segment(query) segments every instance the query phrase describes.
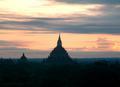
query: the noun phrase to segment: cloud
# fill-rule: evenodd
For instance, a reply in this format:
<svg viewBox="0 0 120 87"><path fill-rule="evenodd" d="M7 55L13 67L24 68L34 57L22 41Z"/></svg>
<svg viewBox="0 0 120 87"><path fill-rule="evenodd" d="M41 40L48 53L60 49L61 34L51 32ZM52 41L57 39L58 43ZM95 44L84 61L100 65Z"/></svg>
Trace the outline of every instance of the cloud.
<svg viewBox="0 0 120 87"><path fill-rule="evenodd" d="M21 18L23 19L23 21L19 21L19 17L19 15L17 18L15 17L16 20L11 20L15 18L13 17L8 20L6 20L0 21L0 29L2 29L7 30L5 29L10 30L35 30L33 31L37 30L41 31L45 31L45 27L46 28L50 28L48 27L53 26L50 22L55 21L63 21L68 19L64 18L57 18L43 17L45 18L40 17L20 17ZM40 29L43 28L44 28L44 29Z"/></svg>
<svg viewBox="0 0 120 87"><path fill-rule="evenodd" d="M37 58L43 58L44 56L44 58L48 56L49 52L50 51L37 50L33 50L28 48L24 48L26 47L26 43L29 43L27 42L22 42L12 41L8 41L0 40L0 57L11 58L17 58L21 56L24 51L25 53L27 56L27 57L32 58L32 57Z"/></svg>
<svg viewBox="0 0 120 87"><path fill-rule="evenodd" d="M21 48L26 46L27 45L25 44L29 42L17 41L10 41L0 40L0 49L8 49L6 48L10 49L9 48L13 49L17 47L17 48Z"/></svg>
<svg viewBox="0 0 120 87"><path fill-rule="evenodd" d="M75 48L66 48L67 50L75 52L73 51L83 51L89 48L85 47L83 47L77 48L79 47Z"/></svg>
<svg viewBox="0 0 120 87"><path fill-rule="evenodd" d="M0 48L1 51L4 52L9 52L7 51L11 52L10 51L12 52L19 51L23 52L27 50L29 50L24 48L11 47L3 47L5 48Z"/></svg>
<svg viewBox="0 0 120 87"><path fill-rule="evenodd" d="M98 38L97 43L97 48L102 50L103 49L107 50L112 49L112 48L115 44L111 41L110 41L105 38Z"/></svg>
<svg viewBox="0 0 120 87"><path fill-rule="evenodd" d="M34 34L39 32L37 31L45 31L50 33L57 32L75 33L92 34L115 34L119 35L120 33L120 10L118 6L117 7L113 5L114 6L104 6L101 8L97 8L89 9L89 12L87 13L93 13L100 12L100 14L94 15L90 15L79 13L74 14L70 14L70 15L66 17L62 16L58 17L31 17L20 15L14 14L13 17L8 14L2 13L0 18L2 18L2 20L0 22L0 29L7 30L28 30L33 31L28 33Z"/></svg>
<svg viewBox="0 0 120 87"><path fill-rule="evenodd" d="M6 21L0 22L0 29L9 30L7 29L12 30L23 30L40 31L54 31L70 33L86 33L84 34L88 33L89 34L96 33L101 34L99 33L106 34L120 34L120 27L119 22L116 21L119 21L119 18L115 17L117 18L105 18L104 20L104 16L101 20L101 18L89 18L89 16L87 20L87 18L82 21L81 20L83 19L77 19L77 21L76 22L72 21L74 22L70 22L69 23L69 19L63 19L55 18L57 19L49 18L50 19L46 18L41 20L40 18L36 18L30 21L19 22L17 21ZM66 22L67 20L68 22Z"/></svg>
<svg viewBox="0 0 120 87"><path fill-rule="evenodd" d="M67 3L76 4L120 4L120 1L118 0L108 0L110 1L106 0L54 0L54 1Z"/></svg>
<svg viewBox="0 0 120 87"><path fill-rule="evenodd" d="M6 21L0 22L0 29L2 29L7 30L5 29L14 30L24 30L41 31L59 31L69 33L91 33L89 34L96 33L100 33L105 34L103 33L110 34L120 34L120 31L119 18L116 17L112 18L104 18L104 16L101 20L101 17L95 18L94 17L92 18L86 17L88 18L78 19L80 18L76 19L72 18L77 22L72 21L74 22L69 22L70 18L66 19L67 18L36 18L30 21L19 22L17 21Z"/></svg>
<svg viewBox="0 0 120 87"><path fill-rule="evenodd" d="M117 51L115 52L119 51L118 52L120 51L119 48L116 50L115 49L116 45L117 47L119 43L119 41L114 41L109 38L110 39L107 38L97 37L96 40L91 41L93 40L85 41L82 42L81 40L81 44L84 43L87 45L83 45L80 47L81 46L70 48L65 48L68 50L74 52L80 51L81 52L105 52L114 51L112 52Z"/></svg>
<svg viewBox="0 0 120 87"><path fill-rule="evenodd" d="M69 52L70 55L74 58L109 58L118 57L119 59L120 55L120 52L112 52L108 51L110 52Z"/></svg>
<svg viewBox="0 0 120 87"><path fill-rule="evenodd" d="M37 50L33 50L24 48L12 47L3 47L5 48L0 48L0 57L7 58L20 58L21 57L23 52L24 52L27 57L30 58L47 58L48 54L49 56L50 51Z"/></svg>

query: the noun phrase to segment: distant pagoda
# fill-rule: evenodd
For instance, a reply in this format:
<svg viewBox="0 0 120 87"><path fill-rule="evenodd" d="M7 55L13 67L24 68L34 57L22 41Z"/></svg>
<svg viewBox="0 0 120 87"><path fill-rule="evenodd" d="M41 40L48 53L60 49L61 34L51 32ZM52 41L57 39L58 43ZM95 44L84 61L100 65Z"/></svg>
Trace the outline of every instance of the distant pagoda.
<svg viewBox="0 0 120 87"><path fill-rule="evenodd" d="M24 53L23 53L21 57L20 56L20 60L25 61L27 61L27 58Z"/></svg>
<svg viewBox="0 0 120 87"><path fill-rule="evenodd" d="M69 64L74 63L72 59L70 57L67 51L62 47L62 43L60 33L59 35L59 39L58 37L57 45L52 51L46 60L46 63L50 63L61 64Z"/></svg>

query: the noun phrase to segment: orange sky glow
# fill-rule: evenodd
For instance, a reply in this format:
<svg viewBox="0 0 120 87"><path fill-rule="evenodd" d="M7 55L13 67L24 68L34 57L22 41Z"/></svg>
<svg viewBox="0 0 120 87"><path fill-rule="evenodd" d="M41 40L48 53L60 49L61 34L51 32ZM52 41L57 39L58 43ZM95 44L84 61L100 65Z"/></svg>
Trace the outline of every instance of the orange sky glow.
<svg viewBox="0 0 120 87"><path fill-rule="evenodd" d="M61 35L63 43L63 46L67 49L71 51L78 51L76 50L83 51L120 51L120 43L119 39L116 38L120 38L120 36L118 35L101 34L82 34L62 33ZM49 50L53 49L56 45L56 42L58 38L58 33L56 32L53 34L48 34L51 32L47 31L44 31L43 33L43 31L38 33L38 30L37 33L39 34L31 34L33 33L29 34L29 33L33 31L25 30L27 31L21 30L13 30L15 31L7 30L0 30L1 33L4 33L2 34L0 34L0 40L9 41L18 43L19 42L21 44L25 44L17 47L19 48L23 48L35 50L46 50L50 49Z"/></svg>

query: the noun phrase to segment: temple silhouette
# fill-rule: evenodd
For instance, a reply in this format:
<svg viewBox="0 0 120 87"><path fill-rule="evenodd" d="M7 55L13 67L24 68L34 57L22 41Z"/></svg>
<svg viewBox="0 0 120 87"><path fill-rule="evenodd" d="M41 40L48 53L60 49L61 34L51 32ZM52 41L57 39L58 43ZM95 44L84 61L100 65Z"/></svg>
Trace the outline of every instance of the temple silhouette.
<svg viewBox="0 0 120 87"><path fill-rule="evenodd" d="M20 58L21 63L22 62L26 62L27 60L27 58L24 53L23 53L21 57Z"/></svg>
<svg viewBox="0 0 120 87"><path fill-rule="evenodd" d="M71 58L68 53L64 48L62 45L62 42L60 34L59 35L59 39L58 37L57 45L52 51L49 55L47 59L45 61L46 63L50 63L63 64L71 64L72 63L73 65L74 62Z"/></svg>

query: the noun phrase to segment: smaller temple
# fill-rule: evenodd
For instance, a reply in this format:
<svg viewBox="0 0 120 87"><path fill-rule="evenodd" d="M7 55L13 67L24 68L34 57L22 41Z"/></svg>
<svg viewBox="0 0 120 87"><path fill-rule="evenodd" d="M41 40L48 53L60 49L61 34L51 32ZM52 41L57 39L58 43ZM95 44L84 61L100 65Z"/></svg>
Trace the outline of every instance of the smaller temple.
<svg viewBox="0 0 120 87"><path fill-rule="evenodd" d="M55 64L53 63L58 64L71 64L72 63L73 64L74 63L72 59L70 57L67 51L63 48L62 43L61 37L59 33L59 39L58 37L57 45L52 51L48 57L45 61L47 63L51 63Z"/></svg>
<svg viewBox="0 0 120 87"><path fill-rule="evenodd" d="M25 61L27 61L27 58L24 53L23 53L21 57L20 56L20 60Z"/></svg>

